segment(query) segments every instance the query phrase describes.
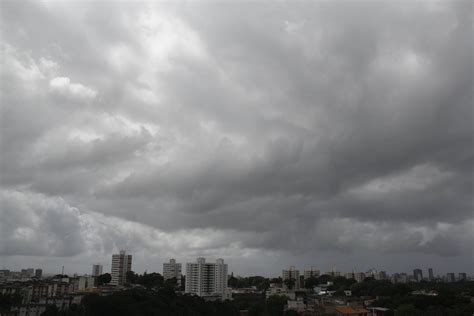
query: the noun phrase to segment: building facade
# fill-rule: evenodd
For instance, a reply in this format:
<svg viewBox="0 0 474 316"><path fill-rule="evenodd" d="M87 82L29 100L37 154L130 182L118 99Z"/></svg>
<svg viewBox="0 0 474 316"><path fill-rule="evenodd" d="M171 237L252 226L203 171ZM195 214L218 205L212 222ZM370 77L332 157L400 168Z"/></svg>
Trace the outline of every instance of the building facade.
<svg viewBox="0 0 474 316"><path fill-rule="evenodd" d="M285 280L294 280L294 289L299 289L300 287L300 275L299 270L296 270L294 266L292 266L287 270L282 270L282 278L285 285Z"/></svg>
<svg viewBox="0 0 474 316"><path fill-rule="evenodd" d="M355 272L354 274L353 272L354 278L358 283L363 282L366 277L365 273L361 272Z"/></svg>
<svg viewBox="0 0 474 316"><path fill-rule="evenodd" d="M453 273L447 273L446 276L446 282L454 282L456 281L455 276L455 274Z"/></svg>
<svg viewBox="0 0 474 316"><path fill-rule="evenodd" d="M111 281L110 284L118 286L123 285L126 281L126 276L127 272L131 271L132 267L132 255L128 255L125 251L121 250L119 254L112 255Z"/></svg>
<svg viewBox="0 0 474 316"><path fill-rule="evenodd" d="M99 264L93 264L92 267L92 271L91 275L95 277L101 275L103 272L103 266Z"/></svg>
<svg viewBox="0 0 474 316"><path fill-rule="evenodd" d="M176 259L170 259L169 263L163 263L163 276L164 280L168 280L176 277L177 283L179 286L181 283L182 267L181 263L176 263Z"/></svg>
<svg viewBox="0 0 474 316"><path fill-rule="evenodd" d="M430 268L428 270L428 277L430 281L434 280L434 275L433 270L434 269Z"/></svg>
<svg viewBox="0 0 474 316"><path fill-rule="evenodd" d="M421 269L414 269L413 272L413 276L415 281L420 282L423 278L423 274Z"/></svg>
<svg viewBox="0 0 474 316"><path fill-rule="evenodd" d="M308 279L314 277L319 277L320 275L320 270L314 267L312 267L308 270L304 270L304 279Z"/></svg>
<svg viewBox="0 0 474 316"><path fill-rule="evenodd" d="M228 274L228 266L225 264L223 259L217 259L215 263L207 263L204 258L198 258L195 263L186 263L186 273L185 292L203 297L210 297L214 296L219 297L222 299L226 297Z"/></svg>

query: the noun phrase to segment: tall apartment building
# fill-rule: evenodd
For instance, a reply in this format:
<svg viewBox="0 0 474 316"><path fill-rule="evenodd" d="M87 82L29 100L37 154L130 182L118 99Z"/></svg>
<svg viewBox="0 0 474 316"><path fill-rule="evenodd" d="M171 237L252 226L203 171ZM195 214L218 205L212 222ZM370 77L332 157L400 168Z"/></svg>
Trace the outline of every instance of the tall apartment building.
<svg viewBox="0 0 474 316"><path fill-rule="evenodd" d="M462 273L462 272L458 274L458 280L467 280L467 275L466 273Z"/></svg>
<svg viewBox="0 0 474 316"><path fill-rule="evenodd" d="M320 270L314 267L312 267L308 270L304 270L304 279L308 279L312 277L319 277L320 275Z"/></svg>
<svg viewBox="0 0 474 316"><path fill-rule="evenodd" d="M447 273L446 276L446 281L449 282L454 282L456 281L455 276L455 274L453 273Z"/></svg>
<svg viewBox="0 0 474 316"><path fill-rule="evenodd" d="M282 270L282 278L285 283L285 280L293 279L295 281L294 288L295 289L299 289L300 287L300 275L299 270L296 270L294 266L292 266L288 269L290 270Z"/></svg>
<svg viewBox="0 0 474 316"><path fill-rule="evenodd" d="M92 271L91 275L94 276L98 276L102 274L103 272L103 266L99 264L93 264L92 267Z"/></svg>
<svg viewBox="0 0 474 316"><path fill-rule="evenodd" d="M132 263L132 255L127 255L125 251L121 250L119 254L112 255L112 261L111 276L112 278L110 284L118 286L119 285L123 285L126 281L126 275L128 271L131 271Z"/></svg>
<svg viewBox="0 0 474 316"><path fill-rule="evenodd" d="M225 264L223 259L217 259L215 263L206 263L205 258L198 258L195 263L186 263L186 273L185 292L197 295L202 297L211 296L219 296L222 300L226 297L228 274L228 266Z"/></svg>
<svg viewBox="0 0 474 316"><path fill-rule="evenodd" d="M35 272L35 278L40 279L42 278L42 269L36 269Z"/></svg>
<svg viewBox="0 0 474 316"><path fill-rule="evenodd" d="M423 278L423 274L421 269L414 269L413 272L413 276L415 281L420 282Z"/></svg>
<svg viewBox="0 0 474 316"><path fill-rule="evenodd" d="M163 263L163 276L164 280L173 279L171 278L176 278L178 286L182 283L181 282L182 267L181 263L176 263L176 259L170 259L169 263Z"/></svg>
<svg viewBox="0 0 474 316"><path fill-rule="evenodd" d="M428 270L428 276L430 281L434 280L434 275L433 270L434 269L430 268Z"/></svg>

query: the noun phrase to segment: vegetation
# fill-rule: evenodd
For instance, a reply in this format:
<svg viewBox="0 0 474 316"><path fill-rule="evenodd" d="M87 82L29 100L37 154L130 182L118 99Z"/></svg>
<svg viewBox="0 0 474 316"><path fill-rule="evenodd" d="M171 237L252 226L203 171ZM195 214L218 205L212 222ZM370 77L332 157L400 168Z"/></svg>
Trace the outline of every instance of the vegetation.
<svg viewBox="0 0 474 316"><path fill-rule="evenodd" d="M119 316L123 315L138 316L229 316L240 315L240 310L247 310L249 316L292 316L296 315L294 311L283 311L288 297L275 295L266 298L264 293L244 293L235 295L233 301L223 301L207 302L200 297L179 293L175 291L177 280L173 279L164 282L162 276L156 273L138 275L130 272L128 280L141 284L144 288L132 288L106 296L91 294L85 296L80 305L72 305L70 309L62 312L52 306L45 311L42 316L105 316L110 315ZM335 296L344 295L343 291L348 289L352 291L353 297L367 296L377 298L373 306L385 307L390 309L389 316L410 315L474 315L474 304L470 302L474 294L474 282L468 281L449 283L421 282L417 283L395 284L385 280L376 280L369 278L360 283L340 277L329 277L332 284L330 288L335 291ZM236 278L231 277L229 283L236 287L244 287L255 286L263 290L271 280L262 277ZM10 307L21 303L21 297L9 295L0 295L0 311L7 311ZM327 277L306 280L305 285L314 284L322 280L327 281ZM425 295L433 292L437 295Z"/></svg>
<svg viewBox="0 0 474 316"><path fill-rule="evenodd" d="M471 301L471 297L474 296L474 281L464 281L452 283L442 283L426 282L403 284L392 284L388 282L371 280L357 284L355 293L362 294L368 293L378 297L375 305L388 308L394 311L394 315L474 315L474 305ZM413 294L414 291L436 292L436 296L417 294Z"/></svg>
<svg viewBox="0 0 474 316"><path fill-rule="evenodd" d="M128 284L138 284L144 286L145 288L150 289L154 288L156 289L161 287L164 286L164 279L162 275L158 273L151 273L147 274L146 271L143 275L139 275L132 271L128 271L126 275L126 279ZM172 284L176 285L176 280L173 281L169 281L168 280L167 285L171 285Z"/></svg>
<svg viewBox="0 0 474 316"><path fill-rule="evenodd" d="M287 279L285 279L284 282L285 286L290 290L294 288L296 283L295 279L291 278Z"/></svg>
<svg viewBox="0 0 474 316"><path fill-rule="evenodd" d="M263 291L268 289L270 285L270 279L262 277L263 276L254 276L242 278L237 278L233 276L232 275L229 279L228 283L229 287L236 288L248 288L254 286L259 290Z"/></svg>
<svg viewBox="0 0 474 316"><path fill-rule="evenodd" d="M97 277L97 285L102 285L107 284L111 282L111 274L107 273L103 274L102 274Z"/></svg>
<svg viewBox="0 0 474 316"><path fill-rule="evenodd" d="M12 306L21 304L22 300L22 298L21 296L16 294L12 295L8 294L4 294L0 293L0 312L5 311L9 311Z"/></svg>
<svg viewBox="0 0 474 316"><path fill-rule="evenodd" d="M115 293L109 296L101 296L94 294L90 294L84 297L80 306L75 305L71 306L70 310L61 312L56 307L51 304L41 316L143 316L147 315L152 316L240 316L240 309L238 300L230 301L224 301L206 302L201 298L196 296L176 294L171 288L163 288L157 291L153 291L142 289L132 289ZM289 311L285 313L284 308L287 298L283 296L271 296L266 302L263 295L260 300L254 301L248 306L249 316L291 316L296 314Z"/></svg>

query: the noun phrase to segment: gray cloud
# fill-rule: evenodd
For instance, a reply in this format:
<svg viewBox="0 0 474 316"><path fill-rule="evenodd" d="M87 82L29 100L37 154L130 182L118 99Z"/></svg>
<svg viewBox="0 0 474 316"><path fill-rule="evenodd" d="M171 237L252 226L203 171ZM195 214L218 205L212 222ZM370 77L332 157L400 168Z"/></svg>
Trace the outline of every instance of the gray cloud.
<svg viewBox="0 0 474 316"><path fill-rule="evenodd" d="M276 273L281 267L276 262L318 265L344 263L348 255L362 267L376 261L390 269L405 268L403 260L378 261L377 256L416 256L416 264L436 264L445 270L448 261L466 269L473 266L469 242L473 235L472 26L471 2L425 3L330 3L296 4L218 3L159 4L112 3L2 2L1 133L1 255L8 264L20 264L26 254L41 262L59 256L74 258L77 269L87 269L88 261L105 260L120 247L134 251L141 268L170 256L189 258L200 255L224 256L245 274L263 268L251 262L262 259Z"/></svg>

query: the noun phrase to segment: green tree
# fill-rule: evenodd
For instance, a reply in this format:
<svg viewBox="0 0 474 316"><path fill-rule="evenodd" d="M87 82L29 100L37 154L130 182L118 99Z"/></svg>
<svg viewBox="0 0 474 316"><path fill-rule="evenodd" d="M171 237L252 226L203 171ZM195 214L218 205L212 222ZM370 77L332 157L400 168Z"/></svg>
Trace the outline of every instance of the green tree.
<svg viewBox="0 0 474 316"><path fill-rule="evenodd" d="M239 283L237 278L233 276L231 276L228 280L228 286L232 288L236 288L238 287L238 283Z"/></svg>
<svg viewBox="0 0 474 316"><path fill-rule="evenodd" d="M185 291L186 278L183 274L181 277L181 284L180 291Z"/></svg>
<svg viewBox="0 0 474 316"><path fill-rule="evenodd" d="M97 280L97 285L101 285L110 283L111 281L111 274L107 273L106 273L98 276L96 280Z"/></svg>
<svg viewBox="0 0 474 316"><path fill-rule="evenodd" d="M305 279L304 283L304 287L308 289L312 289L312 288L320 283L317 282L319 282L318 278L314 277L309 277L311 278Z"/></svg>
<svg viewBox="0 0 474 316"><path fill-rule="evenodd" d="M410 304L403 304L397 308L395 312L395 316L412 316L418 315L420 314L419 310L416 309L414 305Z"/></svg>
<svg viewBox="0 0 474 316"><path fill-rule="evenodd" d="M41 313L41 316L58 316L59 312L59 311L56 305L48 305L43 313Z"/></svg>
<svg viewBox="0 0 474 316"><path fill-rule="evenodd" d="M141 276L139 276L137 281L135 282L139 284L140 284L149 289L153 288L157 288L163 286L164 282L164 279L162 275L158 273L154 273L146 274L146 273ZM175 283L176 285L176 281L175 279Z"/></svg>
<svg viewBox="0 0 474 316"><path fill-rule="evenodd" d="M260 316L264 315L265 309L265 308L264 304L258 303L254 303L250 305L248 309L248 315L251 316Z"/></svg>
<svg viewBox="0 0 474 316"><path fill-rule="evenodd" d="M165 288L166 287L174 289L176 288L178 283L176 278L174 276L173 278L165 280L163 284Z"/></svg>
<svg viewBox="0 0 474 316"><path fill-rule="evenodd" d="M137 284L139 279L139 275L133 271L127 271L126 276L126 283L131 284Z"/></svg>
<svg viewBox="0 0 474 316"><path fill-rule="evenodd" d="M288 297L284 296L276 295L271 295L267 300L267 311L269 316L283 316L284 310L284 305L287 303Z"/></svg>
<svg viewBox="0 0 474 316"><path fill-rule="evenodd" d="M318 284L325 284L333 279L332 278L330 275L324 274L322 275L318 278Z"/></svg>
<svg viewBox="0 0 474 316"><path fill-rule="evenodd" d="M291 278L287 279L286 280L285 278L284 283L289 290L290 288L290 290L294 288L296 282L295 279Z"/></svg>
<svg viewBox="0 0 474 316"><path fill-rule="evenodd" d="M21 296L17 294L1 294L0 292L0 311L9 311L11 307L17 305L21 304L22 300Z"/></svg>

